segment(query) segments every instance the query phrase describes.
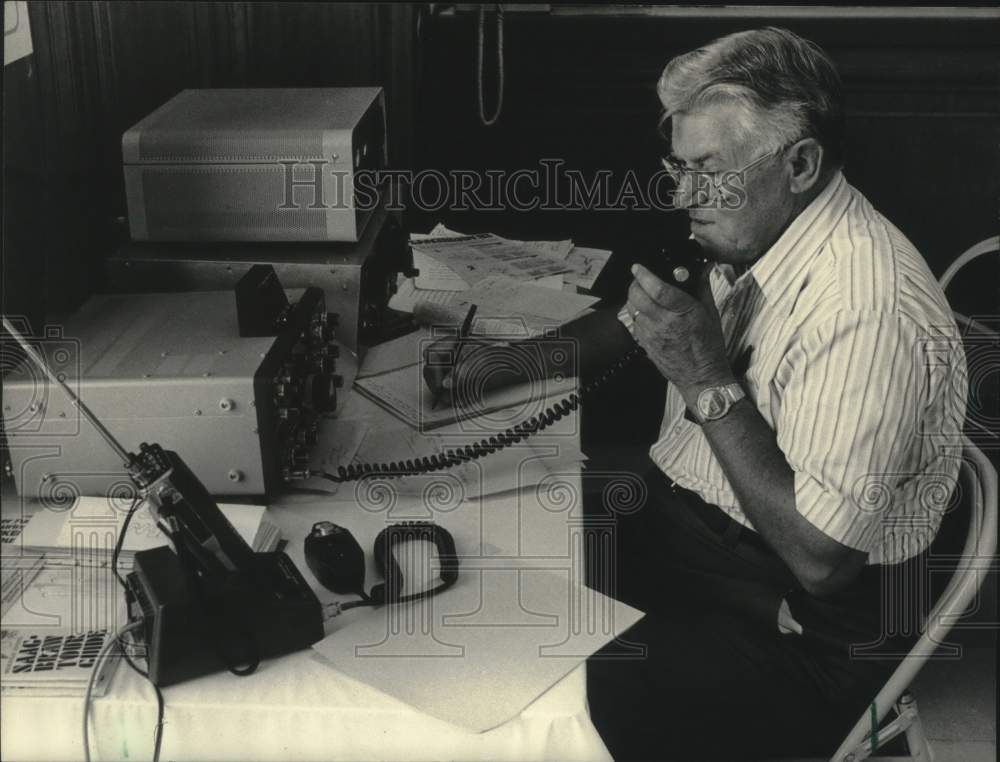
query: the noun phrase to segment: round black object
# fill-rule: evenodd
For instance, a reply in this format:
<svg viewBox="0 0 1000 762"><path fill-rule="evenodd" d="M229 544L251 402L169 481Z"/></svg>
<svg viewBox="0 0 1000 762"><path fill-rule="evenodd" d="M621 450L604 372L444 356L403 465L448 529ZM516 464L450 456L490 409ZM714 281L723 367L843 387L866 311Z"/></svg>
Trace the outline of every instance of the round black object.
<svg viewBox="0 0 1000 762"><path fill-rule="evenodd" d="M355 593L364 595L365 568L365 555L357 541L348 530L330 522L322 521L315 524L304 542L305 557L308 567L323 586L339 594Z"/></svg>

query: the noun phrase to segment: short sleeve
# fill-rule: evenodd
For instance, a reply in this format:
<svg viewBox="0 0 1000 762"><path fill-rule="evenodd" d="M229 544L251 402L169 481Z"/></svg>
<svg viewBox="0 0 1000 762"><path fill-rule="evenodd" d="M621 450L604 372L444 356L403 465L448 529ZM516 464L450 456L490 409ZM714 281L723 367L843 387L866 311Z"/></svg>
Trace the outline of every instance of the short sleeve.
<svg viewBox="0 0 1000 762"><path fill-rule="evenodd" d="M885 512L873 496L894 494L901 483L917 474L922 458L917 429L928 393L928 381L920 360L920 328L895 313L873 312L839 313L806 335L788 356L775 381L782 384L780 414L776 418L777 442L795 473L795 499L798 512L827 536L857 550L871 552L880 540L879 527Z"/></svg>

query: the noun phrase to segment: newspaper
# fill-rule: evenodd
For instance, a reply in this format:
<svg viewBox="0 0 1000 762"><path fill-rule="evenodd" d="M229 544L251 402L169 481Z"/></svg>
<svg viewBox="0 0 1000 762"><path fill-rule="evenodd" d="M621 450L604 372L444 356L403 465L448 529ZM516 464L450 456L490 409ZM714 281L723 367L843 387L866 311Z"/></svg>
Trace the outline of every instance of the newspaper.
<svg viewBox="0 0 1000 762"><path fill-rule="evenodd" d="M479 234L467 236L430 238L414 242L414 251L430 257L451 269L459 279L471 286L492 275L503 275L520 280L531 280L571 271L570 267L560 258L539 250L534 246L517 241L510 241L491 234Z"/></svg>
<svg viewBox="0 0 1000 762"><path fill-rule="evenodd" d="M472 334L482 336L521 337L537 335L548 329L562 325L587 312L599 299L594 297L555 290L531 283L523 283L502 275L495 275L482 279L474 288L464 291L426 291L416 288L411 281L404 281L388 304L394 309L412 313L418 321L427 325L460 323L472 303L477 305L477 317L472 328Z"/></svg>

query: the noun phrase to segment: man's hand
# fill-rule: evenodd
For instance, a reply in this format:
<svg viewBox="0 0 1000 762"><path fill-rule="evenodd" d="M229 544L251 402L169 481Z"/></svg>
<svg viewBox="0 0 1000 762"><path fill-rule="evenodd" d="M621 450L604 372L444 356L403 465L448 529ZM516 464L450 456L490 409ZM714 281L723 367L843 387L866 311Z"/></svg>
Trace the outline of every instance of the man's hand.
<svg viewBox="0 0 1000 762"><path fill-rule="evenodd" d="M441 403L475 399L473 395L520 383L532 383L555 377L572 377L591 378L604 372L634 346L633 341L617 316L618 309L604 308L575 319L560 328L561 340L553 342L544 337L498 341L468 338L461 353L457 373L452 373L458 337L452 336L433 342L424 352L423 376L433 395L441 392ZM574 351L566 351L568 341Z"/></svg>
<svg viewBox="0 0 1000 762"><path fill-rule="evenodd" d="M729 384L735 380L727 356L719 316L714 303L706 305L673 286L661 280L641 265L634 265L633 272L635 279L630 287L627 306L633 318L633 336L663 376L675 385L689 406L693 405L698 392L708 386Z"/></svg>
<svg viewBox="0 0 1000 762"><path fill-rule="evenodd" d="M777 444L775 433L752 404L746 400L734 406L724 418L704 424L701 428L738 498L741 509L810 594L824 596L849 585L866 562L867 555L834 541L806 520L795 508L795 475ZM664 376L676 385L689 407L693 407L699 391L707 386L725 384L735 380L726 355L720 320L710 295L703 295L704 303L661 281L641 266L636 266L627 304L635 323L632 334Z"/></svg>
<svg viewBox="0 0 1000 762"><path fill-rule="evenodd" d="M492 342L470 338L461 340L456 336L443 338L432 343L424 350L423 377L435 399L440 399L442 404L453 405L455 395L461 389L461 399L470 400L476 384L469 384L469 358L491 346ZM460 340L463 346L460 357L457 350Z"/></svg>

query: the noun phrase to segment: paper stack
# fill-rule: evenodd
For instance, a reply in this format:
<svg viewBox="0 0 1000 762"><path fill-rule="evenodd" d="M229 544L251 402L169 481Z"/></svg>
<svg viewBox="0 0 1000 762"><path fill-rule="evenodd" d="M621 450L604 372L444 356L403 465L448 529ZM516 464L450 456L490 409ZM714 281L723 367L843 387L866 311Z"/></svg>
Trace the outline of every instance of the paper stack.
<svg viewBox="0 0 1000 762"><path fill-rule="evenodd" d="M559 266L553 273L560 273L562 282L585 289L591 289L611 254L608 250L576 246L572 240L547 241L520 241L488 236L497 241L543 259L554 259ZM415 266L419 269L418 256L423 263L427 255L434 259L434 249L442 243L441 239L453 239L458 238L484 240L484 236L466 236L439 224L428 234L411 234L410 240L415 252ZM426 276L422 270L415 282L418 289L443 289L443 285L437 281L443 272L432 267ZM460 273L450 276L458 278L457 283L462 283ZM447 254L440 264L447 265ZM459 286L453 290L462 290Z"/></svg>
<svg viewBox="0 0 1000 762"><path fill-rule="evenodd" d="M22 545L27 550L45 552L46 566L71 565L105 566L109 564L129 507L128 503L121 505L106 498L80 497L70 510L38 510L22 530ZM244 540L257 552L274 551L280 540L280 530L264 516L265 506L220 504L219 508ZM168 540L155 524L149 511L141 506L135 513L126 533L119 559L119 568L130 569L136 552L166 545Z"/></svg>
<svg viewBox="0 0 1000 762"><path fill-rule="evenodd" d="M0 538L4 544L12 544L17 540L20 534L30 517L19 515L17 516L5 516L0 519Z"/></svg>
<svg viewBox="0 0 1000 762"><path fill-rule="evenodd" d="M23 556L8 556L6 552L0 563L0 569L2 569L2 589L0 589L0 616L5 615L24 590L40 572L45 562L45 554L39 554Z"/></svg>
<svg viewBox="0 0 1000 762"><path fill-rule="evenodd" d="M7 516L2 518L2 542L3 550L0 562L0 615L5 614L43 567L45 559L44 554L39 552L23 552L20 546L20 534L29 521L29 516Z"/></svg>
<svg viewBox="0 0 1000 762"><path fill-rule="evenodd" d="M78 696L83 694L94 667L96 656L109 639L127 620L125 601L118 581L108 567L55 565L51 567L46 559L45 567L36 572L31 582L20 585L3 617L0 671L3 693L31 696ZM95 695L103 695L119 658L114 650L96 679Z"/></svg>
<svg viewBox="0 0 1000 762"><path fill-rule="evenodd" d="M577 286L591 287L611 253L603 250L578 248L570 241L516 241L489 234L464 235L438 225L429 235L411 235L415 268L420 272L416 278L402 280L390 303L392 309L413 314L418 321L427 325L460 323L470 304L477 304L478 311L473 333L479 335L522 337L540 334L547 329L559 326L587 312L598 299L577 293Z"/></svg>

